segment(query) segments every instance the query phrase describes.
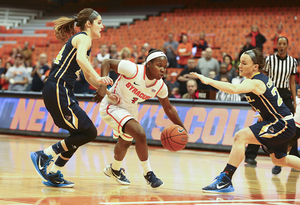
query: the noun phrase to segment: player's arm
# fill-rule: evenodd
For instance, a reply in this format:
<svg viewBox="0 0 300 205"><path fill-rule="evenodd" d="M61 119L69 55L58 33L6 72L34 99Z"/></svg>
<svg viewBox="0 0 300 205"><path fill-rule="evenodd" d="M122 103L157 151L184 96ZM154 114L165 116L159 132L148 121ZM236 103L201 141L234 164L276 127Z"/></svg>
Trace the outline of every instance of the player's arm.
<svg viewBox="0 0 300 205"><path fill-rule="evenodd" d="M175 109L171 104L168 97L164 98L157 97L160 102L164 110L164 111L170 120L175 124L179 125L185 129L186 130L181 120L178 115L177 111Z"/></svg>
<svg viewBox="0 0 300 205"><path fill-rule="evenodd" d="M113 84L113 80L106 76L101 78L93 68L91 64L88 60L86 56L86 54L89 49L91 45L91 41L89 36L83 35L79 35L73 38L72 42L73 46L78 49L77 50L76 61L81 68L85 75L87 80L90 84L96 88L97 88L102 84Z"/></svg>
<svg viewBox="0 0 300 205"><path fill-rule="evenodd" d="M296 100L296 86L295 75L290 75L289 84L290 90L292 95L294 108L296 111L296 105L297 107Z"/></svg>
<svg viewBox="0 0 300 205"><path fill-rule="evenodd" d="M241 84L232 84L228 82L225 82L214 80L210 78L208 78L200 74L192 72L191 74L192 74L198 77L202 82L202 83L210 85L224 92L231 94L236 94L247 93L252 92L258 95L260 95L264 93L266 89L266 87L264 83L262 81L258 80L254 80L248 79L244 80Z"/></svg>
<svg viewBox="0 0 300 205"><path fill-rule="evenodd" d="M101 76L108 76L110 70L114 70L117 74L118 72L118 67L121 60L107 59L106 59L102 62L101 67ZM107 94L109 98L111 93L107 90L107 86L103 84L101 84L96 91L94 95L93 100L98 103L102 101L102 100L106 94ZM120 102L120 99L117 101Z"/></svg>

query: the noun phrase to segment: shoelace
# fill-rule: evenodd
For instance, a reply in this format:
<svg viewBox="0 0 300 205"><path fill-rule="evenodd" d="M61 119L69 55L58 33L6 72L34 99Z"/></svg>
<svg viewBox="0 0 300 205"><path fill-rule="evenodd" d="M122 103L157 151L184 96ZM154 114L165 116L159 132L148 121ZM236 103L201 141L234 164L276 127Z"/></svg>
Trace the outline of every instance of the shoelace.
<svg viewBox="0 0 300 205"><path fill-rule="evenodd" d="M213 180L215 180L215 184L217 182L220 182L225 175L225 173L223 172Z"/></svg>
<svg viewBox="0 0 300 205"><path fill-rule="evenodd" d="M47 167L48 166L49 166L51 162L55 162L54 161L52 156L48 158L44 164L43 169L44 171Z"/></svg>

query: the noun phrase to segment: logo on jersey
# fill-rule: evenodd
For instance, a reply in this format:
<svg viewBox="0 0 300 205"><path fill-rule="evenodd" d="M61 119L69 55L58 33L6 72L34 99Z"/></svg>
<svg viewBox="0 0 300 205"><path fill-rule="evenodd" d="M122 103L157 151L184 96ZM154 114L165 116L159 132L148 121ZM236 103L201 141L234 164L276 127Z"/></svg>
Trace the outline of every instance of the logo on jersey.
<svg viewBox="0 0 300 205"><path fill-rule="evenodd" d="M138 97L144 100L146 100L150 98L151 98L151 97L145 94L132 85L129 81L126 85L127 88L134 94Z"/></svg>

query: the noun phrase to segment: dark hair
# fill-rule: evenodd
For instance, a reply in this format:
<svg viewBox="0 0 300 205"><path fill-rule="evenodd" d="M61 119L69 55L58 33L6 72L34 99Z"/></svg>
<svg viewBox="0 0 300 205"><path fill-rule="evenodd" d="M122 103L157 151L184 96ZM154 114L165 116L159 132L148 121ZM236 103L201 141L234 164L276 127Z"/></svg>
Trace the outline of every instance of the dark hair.
<svg viewBox="0 0 300 205"><path fill-rule="evenodd" d="M58 40L63 43L64 43L68 40L70 36L74 35L76 32L74 26L76 21L76 27L79 27L82 32L85 28L85 22L89 20L92 24L93 22L93 20L98 16L94 15L91 15L95 12L98 14L96 11L90 8L86 8L82 10L81 10L75 18L61 17L54 21L55 24L54 29L55 35Z"/></svg>
<svg viewBox="0 0 300 205"><path fill-rule="evenodd" d="M259 65L259 70L262 71L265 65L265 60L263 55L260 49L256 48L251 50L254 52L257 59L257 63L258 62L257 64Z"/></svg>
<svg viewBox="0 0 300 205"><path fill-rule="evenodd" d="M228 81L229 83L230 81L230 77L227 75L221 75L219 80L220 82L222 78L226 78Z"/></svg>
<svg viewBox="0 0 300 205"><path fill-rule="evenodd" d="M229 57L230 58L230 62L232 62L232 57L229 55L227 54L223 56L223 62L225 59L225 57Z"/></svg>
<svg viewBox="0 0 300 205"><path fill-rule="evenodd" d="M281 38L282 40L282 38L286 40L287 42L287 44L289 44L288 39L287 37L281 36L282 37L278 37L277 42L278 43Z"/></svg>

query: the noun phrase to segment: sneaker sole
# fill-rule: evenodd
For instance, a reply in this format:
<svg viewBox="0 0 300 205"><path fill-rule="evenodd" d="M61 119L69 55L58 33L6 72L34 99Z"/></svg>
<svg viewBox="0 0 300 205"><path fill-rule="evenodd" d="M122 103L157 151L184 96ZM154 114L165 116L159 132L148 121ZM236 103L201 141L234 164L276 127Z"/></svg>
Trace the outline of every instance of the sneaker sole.
<svg viewBox="0 0 300 205"><path fill-rule="evenodd" d="M109 177L115 179L115 182L116 180L119 184L124 185L130 185L130 183L121 181L114 177L110 172L109 170L108 172L106 167L103 171L104 174Z"/></svg>
<svg viewBox="0 0 300 205"><path fill-rule="evenodd" d="M49 180L45 178L44 178L42 174L40 172L38 166L36 162L37 160L35 152L30 152L30 156L32 161L35 168L35 170L41 179L46 182Z"/></svg>
<svg viewBox="0 0 300 205"><path fill-rule="evenodd" d="M221 190L223 189L219 190L203 190L202 188L202 192L209 193L230 193L235 191L235 189L233 188L229 188L231 189L225 189Z"/></svg>
<svg viewBox="0 0 300 205"><path fill-rule="evenodd" d="M163 182L160 186L156 187L155 188L151 187L152 189L156 189L156 190L160 188L165 184ZM150 184L150 186L151 186L151 185Z"/></svg>
<svg viewBox="0 0 300 205"><path fill-rule="evenodd" d="M54 184L48 181L47 182L43 181L42 183L47 186L52 187L67 188L73 188L75 184Z"/></svg>

